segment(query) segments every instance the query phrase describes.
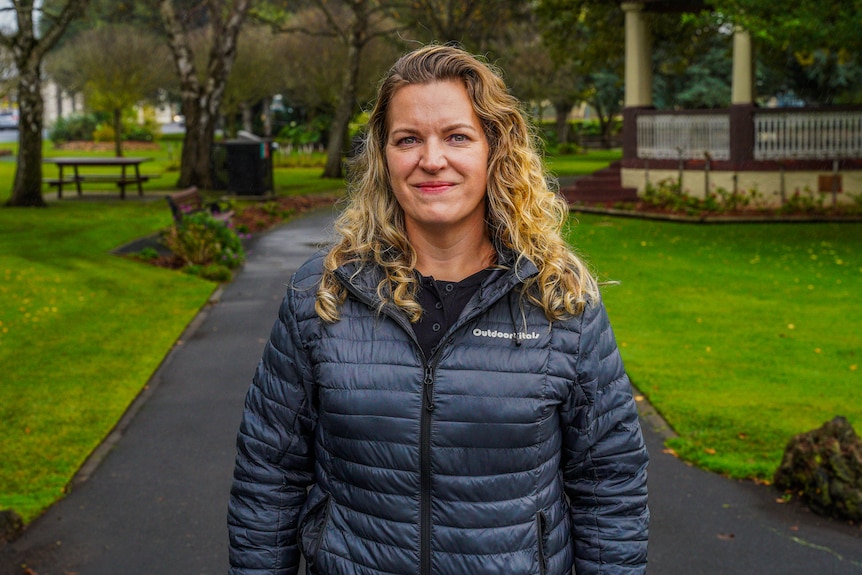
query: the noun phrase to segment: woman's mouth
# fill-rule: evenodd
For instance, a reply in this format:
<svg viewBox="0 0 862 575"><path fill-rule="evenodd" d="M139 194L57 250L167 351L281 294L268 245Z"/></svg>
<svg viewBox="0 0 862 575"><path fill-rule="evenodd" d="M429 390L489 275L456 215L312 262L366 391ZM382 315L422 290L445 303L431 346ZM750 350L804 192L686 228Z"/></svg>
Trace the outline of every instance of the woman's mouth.
<svg viewBox="0 0 862 575"><path fill-rule="evenodd" d="M449 189L455 185L451 182L441 181L430 181L426 182L421 182L415 186L420 189L420 191L427 193L440 193L445 191Z"/></svg>

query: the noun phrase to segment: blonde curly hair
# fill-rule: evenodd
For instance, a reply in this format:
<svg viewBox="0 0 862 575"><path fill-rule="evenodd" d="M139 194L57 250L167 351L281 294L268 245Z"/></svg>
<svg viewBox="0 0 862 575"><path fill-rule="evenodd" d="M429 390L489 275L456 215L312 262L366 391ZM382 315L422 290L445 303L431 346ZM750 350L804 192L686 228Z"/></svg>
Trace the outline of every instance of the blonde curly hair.
<svg viewBox="0 0 862 575"><path fill-rule="evenodd" d="M383 306L388 302L402 309L414 323L420 319L423 310L416 299L418 284L414 271L416 255L405 232L404 215L391 189L385 151L388 134L387 113L394 94L403 86L454 80L463 82L486 135L489 147L486 221L490 238L498 250L509 251L534 263L539 273L526 280L521 293L543 310L550 321L579 315L588 301L595 301L598 296L597 283L585 264L562 239L561 232L568 215L567 204L549 185L533 134L521 111L519 101L509 93L501 77L491 66L465 51L451 46L432 45L415 50L401 57L383 78L369 120L363 143L350 169L347 205L335 222L337 241L325 258L323 276L317 292L316 311L324 321L337 322L348 291L334 275L336 268L348 263L377 266L384 272L376 290Z"/></svg>

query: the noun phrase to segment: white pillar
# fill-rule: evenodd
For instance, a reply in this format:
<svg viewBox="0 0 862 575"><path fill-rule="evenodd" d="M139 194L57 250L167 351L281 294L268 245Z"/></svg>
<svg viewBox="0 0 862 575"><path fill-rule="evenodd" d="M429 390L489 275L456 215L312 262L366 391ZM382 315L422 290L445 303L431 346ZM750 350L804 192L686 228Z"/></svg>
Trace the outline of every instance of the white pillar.
<svg viewBox="0 0 862 575"><path fill-rule="evenodd" d="M643 4L639 2L624 2L621 6L625 13L625 107L644 107L652 105L652 81L650 35L643 16Z"/></svg>
<svg viewBox="0 0 862 575"><path fill-rule="evenodd" d="M754 103L754 76L753 51L751 37L748 31L738 28L734 31L733 44L732 98L731 103L735 105L740 104L749 105Z"/></svg>

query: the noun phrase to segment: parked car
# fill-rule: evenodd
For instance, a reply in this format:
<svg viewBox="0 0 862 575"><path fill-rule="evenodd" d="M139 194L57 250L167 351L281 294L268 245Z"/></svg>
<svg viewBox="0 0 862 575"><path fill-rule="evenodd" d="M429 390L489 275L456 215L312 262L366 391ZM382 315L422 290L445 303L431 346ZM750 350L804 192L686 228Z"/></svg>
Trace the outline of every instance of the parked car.
<svg viewBox="0 0 862 575"><path fill-rule="evenodd" d="M19 116L17 110L0 110L0 130L9 129L18 129L19 120Z"/></svg>

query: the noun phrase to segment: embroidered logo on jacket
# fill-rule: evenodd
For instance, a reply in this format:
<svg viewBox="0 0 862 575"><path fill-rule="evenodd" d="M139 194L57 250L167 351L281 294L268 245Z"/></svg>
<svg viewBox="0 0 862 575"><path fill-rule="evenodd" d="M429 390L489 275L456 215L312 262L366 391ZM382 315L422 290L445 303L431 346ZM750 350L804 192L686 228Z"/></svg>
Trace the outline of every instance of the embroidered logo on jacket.
<svg viewBox="0 0 862 575"><path fill-rule="evenodd" d="M502 339L514 339L517 334L517 339L524 340L539 339L540 334L533 332L529 333L521 332L513 333L515 332L505 332L494 330L482 330L477 328L471 333L476 337L484 337Z"/></svg>

